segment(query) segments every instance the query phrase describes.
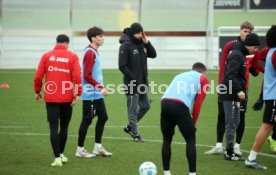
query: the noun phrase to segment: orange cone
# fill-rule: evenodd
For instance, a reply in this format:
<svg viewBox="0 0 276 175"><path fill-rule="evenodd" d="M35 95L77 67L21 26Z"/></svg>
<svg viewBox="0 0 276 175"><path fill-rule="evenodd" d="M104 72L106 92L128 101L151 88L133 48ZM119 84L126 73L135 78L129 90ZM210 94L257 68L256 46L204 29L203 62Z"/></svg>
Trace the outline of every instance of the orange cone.
<svg viewBox="0 0 276 175"><path fill-rule="evenodd" d="M9 84L5 83L3 84L1 84L0 87L1 88L5 89L10 88Z"/></svg>

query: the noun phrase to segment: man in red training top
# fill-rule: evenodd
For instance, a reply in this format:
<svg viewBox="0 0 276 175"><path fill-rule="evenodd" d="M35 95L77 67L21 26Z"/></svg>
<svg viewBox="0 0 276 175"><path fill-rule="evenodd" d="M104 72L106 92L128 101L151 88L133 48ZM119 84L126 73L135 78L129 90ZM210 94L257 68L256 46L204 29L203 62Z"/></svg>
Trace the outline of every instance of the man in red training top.
<svg viewBox="0 0 276 175"><path fill-rule="evenodd" d="M206 69L205 65L201 63L195 63L193 66L191 71L182 73L176 76L170 84L164 95L162 96L161 107L161 130L163 135L162 156L164 175L171 175L170 170L171 148L171 144L173 137L175 128L177 125L179 129L187 144L186 149L186 155L188 160L189 170L189 175L196 175L196 154L195 125L197 121L200 111L201 106L205 97L209 82L207 78L205 77ZM193 105L193 109L192 116L190 111L192 110L192 103Z"/></svg>
<svg viewBox="0 0 276 175"><path fill-rule="evenodd" d="M81 81L81 71L79 63L78 56L74 53L68 50L69 44L69 37L63 34L57 36L56 41L56 45L53 50L48 52L43 55L41 59L35 75L34 82L34 89L36 94L36 98L37 102L41 102L41 94L43 82L43 79L45 79L44 91L44 101L46 102L47 118L49 123L50 129L50 137L52 148L54 153L55 159L51 166L62 166L62 164L68 162L68 158L63 154L65 148L67 137L67 133L69 124L72 114L72 108L77 102L82 92ZM75 96L74 92L75 88L77 91ZM58 131L59 126L60 130Z"/></svg>

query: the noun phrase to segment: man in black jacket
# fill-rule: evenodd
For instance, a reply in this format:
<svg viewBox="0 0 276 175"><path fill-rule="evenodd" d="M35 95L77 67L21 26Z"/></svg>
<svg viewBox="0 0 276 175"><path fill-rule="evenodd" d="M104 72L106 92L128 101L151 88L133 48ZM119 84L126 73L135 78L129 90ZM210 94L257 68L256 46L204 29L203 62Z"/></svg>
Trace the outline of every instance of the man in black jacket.
<svg viewBox="0 0 276 175"><path fill-rule="evenodd" d="M119 70L123 73L124 77L124 81L127 98L127 104L128 116L129 124L124 127L124 131L132 136L135 142L141 142L143 141L137 129L137 124L142 118L150 108L150 101L148 95L148 80L147 78L148 74L147 61L147 57L152 58L156 58L156 52L154 48L148 40L143 30L142 26L138 23L133 23L129 28L125 28L121 37L119 41L121 45L119 51Z"/></svg>
<svg viewBox="0 0 276 175"><path fill-rule="evenodd" d="M227 91L220 91L225 113L225 121L226 143L226 151L223 157L227 160L237 161L241 161L246 160L234 152L233 148L234 146L234 141L235 133L239 124L240 118L240 101L245 100L246 96L246 56L254 53L257 49L260 44L260 42L258 37L255 33L251 33L246 36L245 42L238 42L234 44L229 55L228 56L227 61L225 67L224 76L222 82Z"/></svg>

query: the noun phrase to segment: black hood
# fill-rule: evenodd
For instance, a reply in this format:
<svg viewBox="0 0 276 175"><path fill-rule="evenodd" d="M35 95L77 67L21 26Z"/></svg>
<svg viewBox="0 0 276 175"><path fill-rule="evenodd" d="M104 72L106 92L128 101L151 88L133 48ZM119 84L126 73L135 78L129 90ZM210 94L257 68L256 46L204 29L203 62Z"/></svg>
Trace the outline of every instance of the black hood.
<svg viewBox="0 0 276 175"><path fill-rule="evenodd" d="M122 35L119 40L119 41L120 44L124 43L126 43L130 42L128 43L142 44L143 42L144 41L134 38L130 28L125 28Z"/></svg>
<svg viewBox="0 0 276 175"><path fill-rule="evenodd" d="M233 50L239 50L245 55L249 55L249 53L244 44L242 41L239 41L235 43L231 46L230 50L232 51Z"/></svg>

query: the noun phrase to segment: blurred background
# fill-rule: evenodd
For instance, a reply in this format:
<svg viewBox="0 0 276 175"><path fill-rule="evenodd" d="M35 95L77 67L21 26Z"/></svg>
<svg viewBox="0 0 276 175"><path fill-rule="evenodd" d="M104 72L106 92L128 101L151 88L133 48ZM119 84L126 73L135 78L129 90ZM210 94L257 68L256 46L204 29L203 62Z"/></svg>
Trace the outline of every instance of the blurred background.
<svg viewBox="0 0 276 175"><path fill-rule="evenodd" d="M91 27L98 26L104 29L105 33L105 42L99 51L103 61L103 68L108 69L117 69L118 59L119 38L124 28L129 26L134 22L140 22L144 28L150 40L156 48L158 55L158 60L149 60L149 69L183 69L190 68L194 62L200 61L206 64L210 69L217 69L218 65L220 52L226 41L239 36L239 27L242 22L249 21L255 26L255 32L262 36L262 42L264 46L264 35L268 28L275 22L276 16L276 1L272 0L197 0L197 1L185 0L100 0L0 0L0 69L12 68L17 69L32 69L36 67L43 53L52 49L55 43L55 37L59 34L64 33L70 36L70 49L77 53L81 61L82 59L83 49L90 43L86 37L86 30Z"/></svg>

